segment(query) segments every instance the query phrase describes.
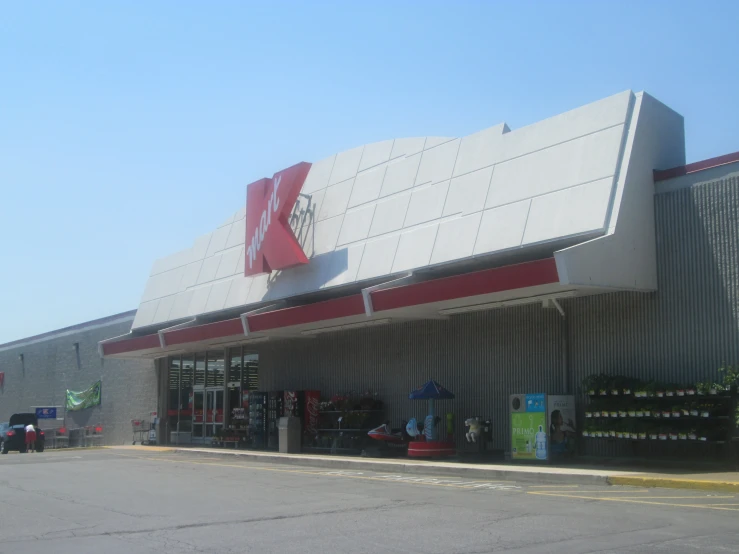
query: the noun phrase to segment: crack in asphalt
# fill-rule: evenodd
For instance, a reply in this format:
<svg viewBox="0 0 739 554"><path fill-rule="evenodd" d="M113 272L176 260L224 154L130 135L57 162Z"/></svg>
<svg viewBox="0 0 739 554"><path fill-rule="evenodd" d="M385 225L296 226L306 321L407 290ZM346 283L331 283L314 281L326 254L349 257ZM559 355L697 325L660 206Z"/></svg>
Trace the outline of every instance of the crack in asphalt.
<svg viewBox="0 0 739 554"><path fill-rule="evenodd" d="M302 519L307 517L339 514L386 511L397 508L401 508L427 505L423 502L394 501L390 504L355 508L319 511L302 514L290 514L222 521L205 522L182 524L165 527L112 531L105 531L97 533L78 533L79 529L63 531L56 536L48 538L44 535L32 537L32 540L45 541L69 538L81 538L105 536L118 537L174 531L186 529L193 529L244 524L261 523L273 521ZM23 542L29 538L14 539L3 541L7 543Z"/></svg>

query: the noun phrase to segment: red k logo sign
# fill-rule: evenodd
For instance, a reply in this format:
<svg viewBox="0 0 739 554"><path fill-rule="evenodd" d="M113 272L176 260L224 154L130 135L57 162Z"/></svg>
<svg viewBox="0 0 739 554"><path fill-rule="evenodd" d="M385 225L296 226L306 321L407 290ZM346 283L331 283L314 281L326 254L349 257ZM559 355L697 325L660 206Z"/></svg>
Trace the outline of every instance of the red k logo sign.
<svg viewBox="0 0 739 554"><path fill-rule="evenodd" d="M245 269L244 275L249 276L308 263L308 260L289 225L289 217L311 166L308 162L302 162L274 175L272 179L264 178L247 186L246 244Z"/></svg>

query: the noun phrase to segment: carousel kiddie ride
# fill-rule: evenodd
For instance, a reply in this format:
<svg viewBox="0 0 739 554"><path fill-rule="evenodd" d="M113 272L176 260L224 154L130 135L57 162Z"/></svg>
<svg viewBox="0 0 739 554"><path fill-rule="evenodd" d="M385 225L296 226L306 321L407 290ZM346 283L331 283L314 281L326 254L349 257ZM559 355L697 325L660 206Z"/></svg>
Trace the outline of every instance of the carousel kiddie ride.
<svg viewBox="0 0 739 554"><path fill-rule="evenodd" d="M413 400L429 400L429 413L421 424L414 418L402 422L401 429L392 429L389 421L367 432L369 437L385 444L386 451L407 452L407 456L418 457L446 457L456 455L456 450L453 436L454 426L454 414L447 414L447 439L442 441L438 436L438 425L441 418L434 415L434 400L454 399L454 394L443 387L432 379L420 388L410 393L409 398Z"/></svg>
<svg viewBox="0 0 739 554"><path fill-rule="evenodd" d="M439 440L438 427L437 425L440 419L435 416L434 409L435 400L455 399L454 394L435 381L430 380L420 388L410 393L409 398L413 400L428 400L428 415L424 418L423 432L419 432L408 444L408 457L444 457L453 456L457 453L453 436L449 431L453 431L453 426L448 418L447 427L448 434L446 440ZM417 425L410 430L407 429L409 435L417 429ZM411 426L410 420L407 428Z"/></svg>

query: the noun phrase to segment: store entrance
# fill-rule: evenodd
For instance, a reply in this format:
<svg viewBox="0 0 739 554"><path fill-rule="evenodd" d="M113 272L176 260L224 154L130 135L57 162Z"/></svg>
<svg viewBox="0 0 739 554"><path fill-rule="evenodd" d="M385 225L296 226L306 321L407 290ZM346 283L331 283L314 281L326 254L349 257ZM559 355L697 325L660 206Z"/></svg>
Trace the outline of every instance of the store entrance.
<svg viewBox="0 0 739 554"><path fill-rule="evenodd" d="M223 428L224 420L224 392L222 388L218 387L210 387L193 391L193 405L194 411L193 434L192 436L193 442L201 442L205 439L215 436L219 430Z"/></svg>
<svg viewBox="0 0 739 554"><path fill-rule="evenodd" d="M224 390L221 388L210 388L205 391L206 407L205 437L212 437L217 435L219 430L223 429L224 419Z"/></svg>

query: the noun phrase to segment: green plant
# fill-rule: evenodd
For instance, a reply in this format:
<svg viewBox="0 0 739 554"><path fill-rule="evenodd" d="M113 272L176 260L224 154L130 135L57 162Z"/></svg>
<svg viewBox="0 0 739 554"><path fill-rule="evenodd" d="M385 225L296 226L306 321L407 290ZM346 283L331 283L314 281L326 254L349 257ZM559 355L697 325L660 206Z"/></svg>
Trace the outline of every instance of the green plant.
<svg viewBox="0 0 739 554"><path fill-rule="evenodd" d="M728 365L724 364L723 366L718 369L718 371L723 377L723 384L726 390L729 390L733 387L739 384L739 366Z"/></svg>

